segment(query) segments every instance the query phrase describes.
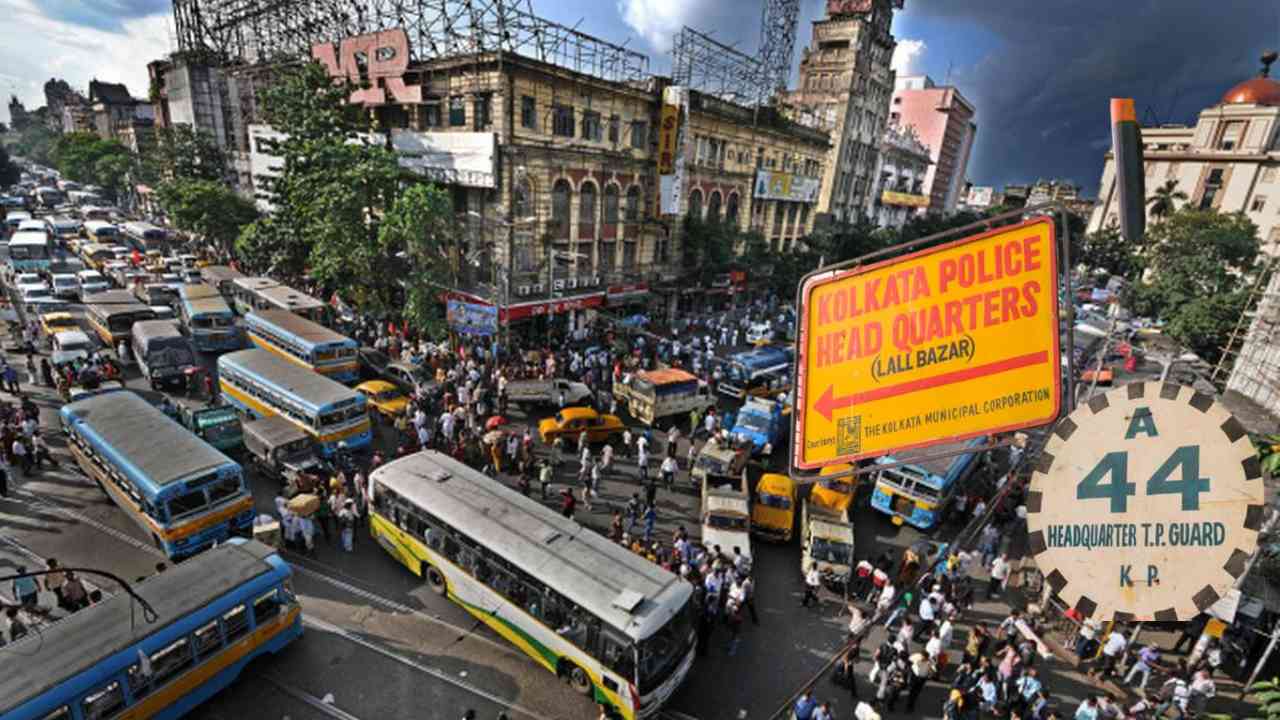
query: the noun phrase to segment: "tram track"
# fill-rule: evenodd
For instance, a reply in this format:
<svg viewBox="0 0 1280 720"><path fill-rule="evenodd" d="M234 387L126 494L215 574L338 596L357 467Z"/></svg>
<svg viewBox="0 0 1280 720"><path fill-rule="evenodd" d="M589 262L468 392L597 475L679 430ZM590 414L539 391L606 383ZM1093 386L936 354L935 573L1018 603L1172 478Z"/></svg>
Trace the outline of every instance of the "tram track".
<svg viewBox="0 0 1280 720"><path fill-rule="evenodd" d="M389 611L409 616L458 633L457 641L468 640L478 641L508 656L524 660L525 656L509 646L476 633L474 628L467 628L447 621L337 577L330 571L311 567L314 563L286 550L279 550L297 576L323 583L355 599L360 599ZM542 718L543 714L464 681L445 671L419 662L379 642L362 637L346 629L306 613L304 605L303 625L337 637L484 700L504 708L510 717ZM127 533L80 512L43 499L20 487L10 494L24 498L32 510L55 513L158 559L167 560L167 556L157 548ZM332 717L359 720L356 716L351 715L275 678L263 677L282 691ZM17 542L3 536L4 542ZM307 698L322 706L313 705Z"/></svg>

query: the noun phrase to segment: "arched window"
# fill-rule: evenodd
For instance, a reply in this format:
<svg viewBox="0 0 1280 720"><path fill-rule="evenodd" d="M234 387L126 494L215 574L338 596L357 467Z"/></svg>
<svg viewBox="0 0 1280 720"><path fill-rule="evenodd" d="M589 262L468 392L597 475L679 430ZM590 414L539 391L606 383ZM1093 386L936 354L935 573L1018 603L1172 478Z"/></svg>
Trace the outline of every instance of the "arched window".
<svg viewBox="0 0 1280 720"><path fill-rule="evenodd" d="M735 226L739 225L739 197L737 193L731 193L728 198L727 205L726 218L729 223Z"/></svg>
<svg viewBox="0 0 1280 720"><path fill-rule="evenodd" d="M527 178L522 178L515 183L513 191L513 217L518 218L527 218L533 214L532 195L530 184Z"/></svg>
<svg viewBox="0 0 1280 720"><path fill-rule="evenodd" d="M688 215L702 220L702 203L703 197L700 190L696 189L691 192L689 198Z"/></svg>
<svg viewBox="0 0 1280 720"><path fill-rule="evenodd" d="M579 192L579 236L594 237L597 214L597 188L592 182L584 182Z"/></svg>
<svg viewBox="0 0 1280 720"><path fill-rule="evenodd" d="M720 218L722 198L720 191L713 191L709 197L708 203L707 218L708 222L720 222Z"/></svg>
<svg viewBox="0 0 1280 720"><path fill-rule="evenodd" d="M604 223L611 225L619 222L619 189L617 185L613 184L606 185L604 196Z"/></svg>
<svg viewBox="0 0 1280 720"><path fill-rule="evenodd" d="M627 221L632 222L639 221L642 212L641 197L641 191L639 186L633 185L628 189L626 197L625 216Z"/></svg>
<svg viewBox="0 0 1280 720"><path fill-rule="evenodd" d="M571 186L567 180L559 179L554 184L552 190L551 220L552 226L551 231L557 239L567 239L569 234Z"/></svg>

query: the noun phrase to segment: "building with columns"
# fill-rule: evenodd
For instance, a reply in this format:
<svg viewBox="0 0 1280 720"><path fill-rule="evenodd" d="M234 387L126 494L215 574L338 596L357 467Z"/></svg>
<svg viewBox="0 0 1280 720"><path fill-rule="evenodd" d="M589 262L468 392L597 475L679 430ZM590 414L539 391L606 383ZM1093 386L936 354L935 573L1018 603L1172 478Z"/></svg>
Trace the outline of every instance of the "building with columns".
<svg viewBox="0 0 1280 720"><path fill-rule="evenodd" d="M920 141L913 128L890 125L885 131L880 148L877 171L873 191L874 198L871 219L877 226L899 228L904 226L910 218L928 207L931 198L923 191L932 161L929 148Z"/></svg>
<svg viewBox="0 0 1280 720"><path fill-rule="evenodd" d="M1193 207L1228 212L1244 212L1258 227L1263 251L1273 256L1280 255L1280 84L1269 76L1269 64L1259 76L1243 81L1227 91L1219 102L1201 111L1194 125L1167 125L1142 129L1146 193L1150 195L1163 184L1173 180ZM1116 193L1114 156L1109 151L1105 156L1098 201L1091 214L1087 231L1092 232L1118 221L1119 207Z"/></svg>

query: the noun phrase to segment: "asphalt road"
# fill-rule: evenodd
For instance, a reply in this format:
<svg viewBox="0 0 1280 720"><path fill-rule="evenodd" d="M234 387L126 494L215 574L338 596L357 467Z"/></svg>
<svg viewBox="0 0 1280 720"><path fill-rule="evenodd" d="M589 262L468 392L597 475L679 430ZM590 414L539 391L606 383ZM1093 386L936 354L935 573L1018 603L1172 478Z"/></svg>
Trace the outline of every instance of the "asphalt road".
<svg viewBox="0 0 1280 720"><path fill-rule="evenodd" d="M433 594L365 535L358 536L355 552L349 554L322 539L312 559L285 553L296 569L294 583L308 620L304 637L279 656L258 661L243 678L197 711L195 718L266 717L460 717L470 707L484 719L504 710L512 717L594 718L595 707L448 601ZM800 606L799 549L795 540L783 545L756 544L758 626L748 625L736 656L726 654L727 631L716 629L706 658L701 658L667 708L675 713L702 718L765 717L812 677L842 644L846 622L835 602L811 610ZM0 551L11 540L35 558L57 557L65 565L100 567L131 579L149 574L160 559L143 532L66 463L60 435L49 436L64 467L20 481L20 490L0 507ZM921 536L913 529L896 527L869 507L864 495L855 506L856 551L859 558L902 549ZM619 472L604 484L603 500L592 513L580 513L578 520L598 528L607 527L611 508L620 508L639 487L634 462L619 461ZM692 493L659 491L659 530L666 536L679 523L697 533L699 500ZM250 472L249 477L258 510L271 513L278 484ZM33 390L46 428L56 427L57 398L51 388ZM135 370L126 382L131 388L146 389ZM383 447L391 446L390 428L378 428ZM753 462L749 471L753 485L764 468ZM563 481L570 482L577 467L570 461ZM537 420L514 412L516 425ZM318 701L331 693L333 706Z"/></svg>

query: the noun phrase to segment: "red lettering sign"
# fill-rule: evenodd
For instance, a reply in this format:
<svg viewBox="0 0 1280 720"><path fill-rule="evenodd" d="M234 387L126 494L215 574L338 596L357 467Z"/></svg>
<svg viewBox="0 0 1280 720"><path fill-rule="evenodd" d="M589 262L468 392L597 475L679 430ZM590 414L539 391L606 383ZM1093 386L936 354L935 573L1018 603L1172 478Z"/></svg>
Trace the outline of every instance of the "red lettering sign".
<svg viewBox="0 0 1280 720"><path fill-rule="evenodd" d="M314 45L311 52L313 58L322 63L334 78L345 78L364 87L351 93L350 102L367 105L386 105L387 90L397 103L422 103L422 87L406 85L403 77L409 63L408 34L402 29L393 29L342 39L339 49L327 42ZM364 66L362 75L361 60Z"/></svg>

